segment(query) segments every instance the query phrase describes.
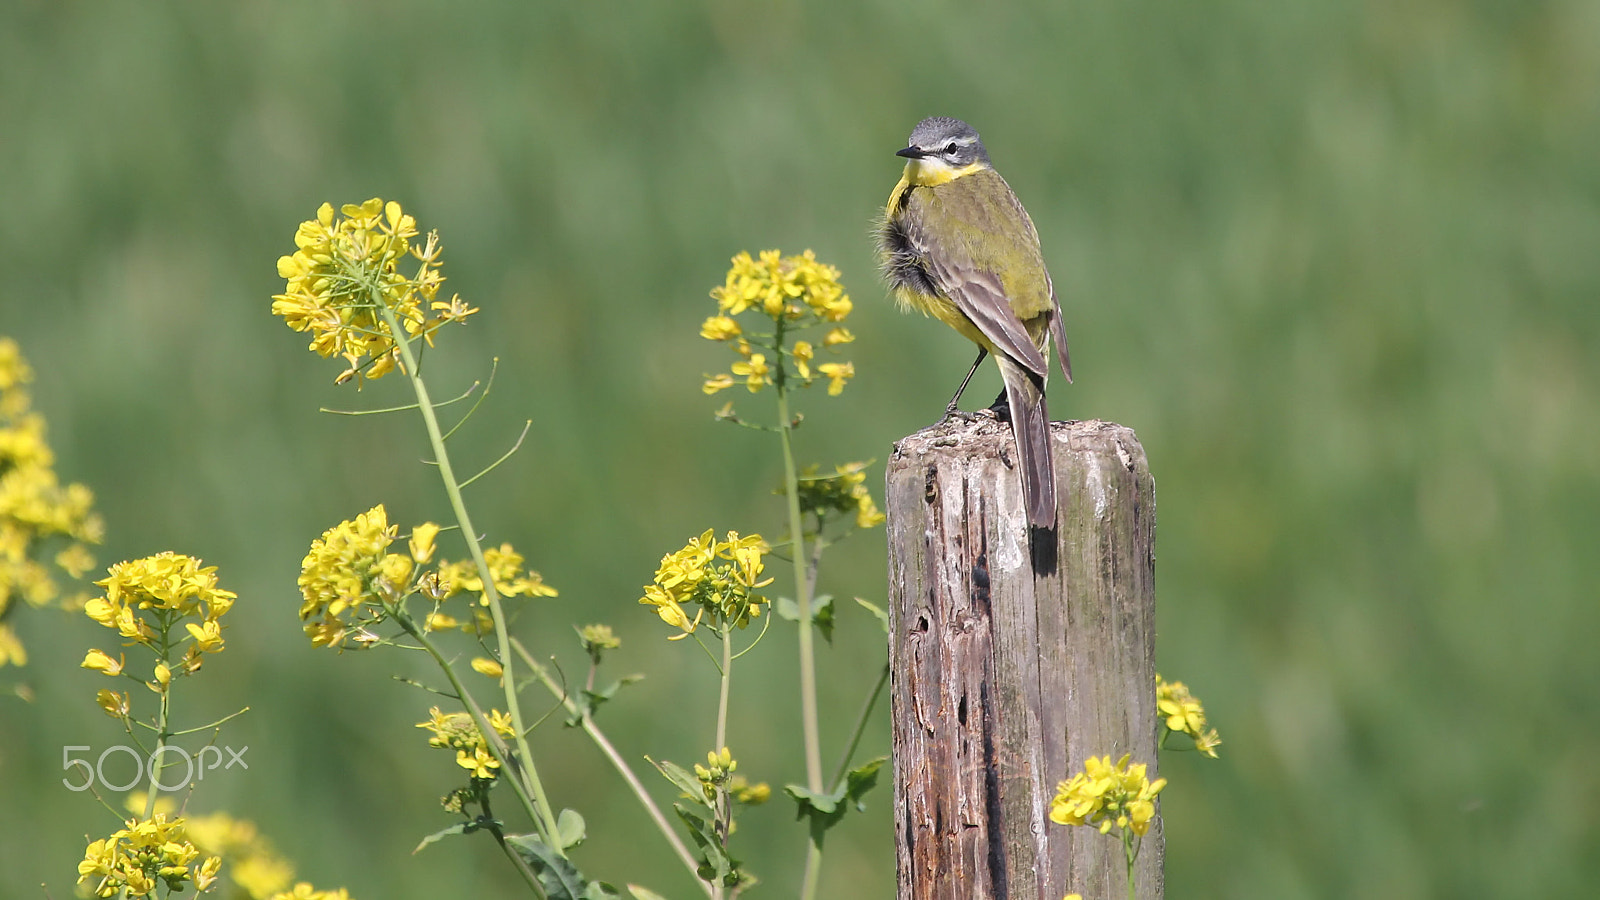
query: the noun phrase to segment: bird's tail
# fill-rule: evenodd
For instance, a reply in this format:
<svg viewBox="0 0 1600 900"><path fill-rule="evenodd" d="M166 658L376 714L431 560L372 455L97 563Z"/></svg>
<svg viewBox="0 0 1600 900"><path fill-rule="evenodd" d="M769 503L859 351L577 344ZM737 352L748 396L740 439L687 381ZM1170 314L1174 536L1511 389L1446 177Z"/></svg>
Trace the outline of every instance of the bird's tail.
<svg viewBox="0 0 1600 900"><path fill-rule="evenodd" d="M1044 391L1043 378L1002 354L996 354L1005 389L1012 427L1016 442L1025 504L1030 524L1035 528L1052 529L1056 519L1056 492Z"/></svg>

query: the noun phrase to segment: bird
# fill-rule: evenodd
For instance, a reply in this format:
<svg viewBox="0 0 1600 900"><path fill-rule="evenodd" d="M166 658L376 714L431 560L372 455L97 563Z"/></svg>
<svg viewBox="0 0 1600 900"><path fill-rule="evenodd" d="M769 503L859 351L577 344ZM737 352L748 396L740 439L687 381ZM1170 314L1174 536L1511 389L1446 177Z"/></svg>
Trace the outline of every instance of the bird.
<svg viewBox="0 0 1600 900"><path fill-rule="evenodd" d="M1049 349L1053 339L1063 377L1072 382L1064 321L1033 222L1010 187L993 166L977 131L963 120L931 116L918 123L897 155L908 160L890 196L878 232L878 250L884 277L903 310L916 310L942 321L979 346L976 360L947 406L945 417L962 416L957 404L973 374L988 354L994 354L1005 388L990 410L1009 418L1016 444L1026 514L1033 529L1053 529L1056 517L1056 491L1045 397Z"/></svg>

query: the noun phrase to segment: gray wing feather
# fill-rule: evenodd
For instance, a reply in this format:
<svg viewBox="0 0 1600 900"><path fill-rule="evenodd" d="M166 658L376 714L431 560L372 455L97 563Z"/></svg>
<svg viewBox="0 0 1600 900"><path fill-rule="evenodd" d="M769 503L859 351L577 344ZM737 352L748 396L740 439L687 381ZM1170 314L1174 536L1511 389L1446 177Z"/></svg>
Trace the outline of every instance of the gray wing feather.
<svg viewBox="0 0 1600 900"><path fill-rule="evenodd" d="M1073 380L1062 311L1057 300L1052 285L1051 290L1051 298L1053 307L1050 325L1050 329L1057 351L1059 364L1067 383L1071 384Z"/></svg>
<svg viewBox="0 0 1600 900"><path fill-rule="evenodd" d="M932 247L923 227L908 229L907 237L935 285L953 302L996 347L1036 374L1043 376L1048 371L1048 363L1012 309L998 277L964 262L957 262L946 259L947 254Z"/></svg>

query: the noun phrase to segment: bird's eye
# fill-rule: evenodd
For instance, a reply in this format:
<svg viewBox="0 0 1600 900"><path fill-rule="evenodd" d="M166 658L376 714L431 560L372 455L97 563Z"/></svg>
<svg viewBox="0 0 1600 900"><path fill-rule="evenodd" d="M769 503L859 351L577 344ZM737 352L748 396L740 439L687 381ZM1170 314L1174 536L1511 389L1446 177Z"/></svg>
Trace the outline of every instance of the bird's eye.
<svg viewBox="0 0 1600 900"><path fill-rule="evenodd" d="M958 144L954 142L950 142L945 148L945 154L953 156L957 154L959 149Z"/></svg>

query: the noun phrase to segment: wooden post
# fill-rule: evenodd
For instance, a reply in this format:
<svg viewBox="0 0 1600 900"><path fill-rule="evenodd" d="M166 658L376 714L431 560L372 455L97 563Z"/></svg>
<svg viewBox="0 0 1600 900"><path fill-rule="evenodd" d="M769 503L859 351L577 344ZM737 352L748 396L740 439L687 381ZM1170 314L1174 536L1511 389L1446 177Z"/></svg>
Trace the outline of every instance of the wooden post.
<svg viewBox="0 0 1600 900"><path fill-rule="evenodd" d="M1157 718L1154 699L1154 485L1143 449L1131 429L1101 421L1052 423L1050 435L1060 503L1054 572L1035 575L1010 426L984 417L938 424L898 442L888 466L886 500L891 634L892 706L899 900L1057 900L1074 891L1089 900L1127 896L1121 841L1090 828L1056 825L1047 816L1056 788L1091 756L1130 754L1157 778ZM1137 897L1158 900L1163 896L1163 837L1159 815L1144 838L1136 867Z"/></svg>

